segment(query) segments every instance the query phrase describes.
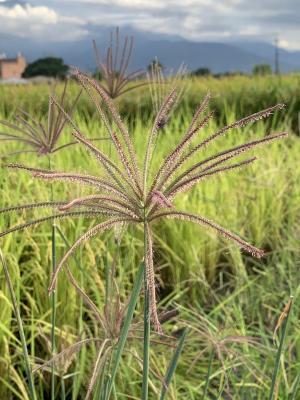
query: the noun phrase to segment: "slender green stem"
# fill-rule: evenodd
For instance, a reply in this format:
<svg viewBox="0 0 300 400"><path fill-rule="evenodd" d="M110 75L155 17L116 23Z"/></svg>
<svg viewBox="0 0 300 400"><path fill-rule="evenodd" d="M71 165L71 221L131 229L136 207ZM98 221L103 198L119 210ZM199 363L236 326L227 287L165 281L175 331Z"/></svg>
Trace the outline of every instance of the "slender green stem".
<svg viewBox="0 0 300 400"><path fill-rule="evenodd" d="M113 387L113 394L114 400L117 400L117 394L115 384L114 382Z"/></svg>
<svg viewBox="0 0 300 400"><path fill-rule="evenodd" d="M110 372L115 350L116 344L112 344L112 346L108 362L107 359L104 365L103 370L103 371L99 380L104 382L100 385L100 390L103 400L109 400L107 396L109 384L111 379L111 375ZM113 381L113 389L115 385Z"/></svg>
<svg viewBox="0 0 300 400"><path fill-rule="evenodd" d="M18 328L22 345L23 352L27 377L28 380L30 397L32 400L36 400L36 395L34 386L34 382L31 369L29 357L27 347L24 331L23 325L19 309L12 282L6 262L0 249L0 257L9 291L15 315L17 320Z"/></svg>
<svg viewBox="0 0 300 400"><path fill-rule="evenodd" d="M276 381L279 369L281 354L282 356L283 347L286 334L289 317L293 302L293 296L290 296L290 301L288 306L288 310L286 312L285 318L282 324L282 333L279 345L276 356L275 365L273 373L271 385L270 389L269 400L273 399L276 383Z"/></svg>
<svg viewBox="0 0 300 400"><path fill-rule="evenodd" d="M54 357L56 350L55 336L56 316L56 301L57 297L56 290L54 290L51 295L51 352L51 356ZM55 226L53 223L52 227L51 242L51 254L52 274L54 274L56 267L56 243ZM55 367L52 363L51 370L51 400L55 400ZM51 157L50 153L48 157L49 165L49 170L51 170ZM52 202L54 197L53 192L53 188L51 183L51 200Z"/></svg>
<svg viewBox="0 0 300 400"><path fill-rule="evenodd" d="M66 400L65 384L64 379L65 378L61 377L61 400Z"/></svg>
<svg viewBox="0 0 300 400"><path fill-rule="evenodd" d="M56 291L54 291L51 295L51 353L52 358L55 354L56 350L55 336L56 314ZM56 248L55 229L55 225L52 225L52 273L56 272L55 271L56 259ZM55 400L55 368L53 363L52 362L51 371L51 400Z"/></svg>
<svg viewBox="0 0 300 400"><path fill-rule="evenodd" d="M143 352L143 370L142 393L142 400L148 400L148 390L149 368L149 361L150 339L150 326L149 303L149 292L146 277L144 277L144 288L145 292L144 307L144 329Z"/></svg>
<svg viewBox="0 0 300 400"><path fill-rule="evenodd" d="M104 384L103 397L102 395L101 400L103 399L104 400L108 400L108 393L110 381L111 377L109 376L108 375L106 382L105 380ZM102 394L102 389L101 392Z"/></svg>
<svg viewBox="0 0 300 400"><path fill-rule="evenodd" d="M211 373L212 364L214 356L214 348L212 348L211 351L209 361L207 373L206 377L205 386L202 398L202 400L206 400L204 399L206 398L209 384Z"/></svg>
<svg viewBox="0 0 300 400"><path fill-rule="evenodd" d="M58 233L64 242L67 248L69 249L71 246L70 242L69 242L64 234L58 225L54 224L56 232ZM83 273L84 271L82 267L80 262L76 256L74 254L74 259L75 263L77 266L80 272Z"/></svg>
<svg viewBox="0 0 300 400"><path fill-rule="evenodd" d="M149 361L150 339L150 318L149 295L149 291L147 279L146 268L145 266L144 277L144 328L143 351L143 370L142 391L142 395L141 400L148 400L148 391L149 369ZM144 262L146 262L147 250L147 236L146 238L147 232L146 227L144 221Z"/></svg>

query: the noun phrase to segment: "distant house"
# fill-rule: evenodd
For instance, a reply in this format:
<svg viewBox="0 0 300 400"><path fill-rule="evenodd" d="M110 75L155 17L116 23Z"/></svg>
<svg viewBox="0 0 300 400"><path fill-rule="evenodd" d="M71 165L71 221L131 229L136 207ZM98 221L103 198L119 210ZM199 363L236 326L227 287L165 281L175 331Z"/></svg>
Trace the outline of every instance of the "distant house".
<svg viewBox="0 0 300 400"><path fill-rule="evenodd" d="M6 80L15 78L20 79L27 65L26 60L23 55L19 53L16 58L8 58L4 55L0 55L0 79Z"/></svg>

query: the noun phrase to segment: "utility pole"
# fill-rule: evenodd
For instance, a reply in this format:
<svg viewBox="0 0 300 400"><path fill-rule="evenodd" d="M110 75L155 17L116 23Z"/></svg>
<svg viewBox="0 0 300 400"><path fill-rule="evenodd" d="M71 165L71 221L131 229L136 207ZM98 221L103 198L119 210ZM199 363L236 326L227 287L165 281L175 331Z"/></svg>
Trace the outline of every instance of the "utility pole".
<svg viewBox="0 0 300 400"><path fill-rule="evenodd" d="M279 40L278 35L275 40L275 74L278 75L279 75L280 71L279 70Z"/></svg>

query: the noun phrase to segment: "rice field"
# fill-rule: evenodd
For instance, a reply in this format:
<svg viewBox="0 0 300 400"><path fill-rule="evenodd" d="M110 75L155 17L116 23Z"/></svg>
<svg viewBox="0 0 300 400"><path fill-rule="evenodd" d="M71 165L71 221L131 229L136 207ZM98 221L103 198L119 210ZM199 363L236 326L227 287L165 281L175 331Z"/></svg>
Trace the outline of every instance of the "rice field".
<svg viewBox="0 0 300 400"><path fill-rule="evenodd" d="M238 119L280 102L286 103L287 107L266 119L228 132L203 149L202 158L271 133L289 131L289 137L250 151L258 160L246 168L227 172L203 181L189 193L184 193L175 201L178 209L199 214L217 222L267 252L262 260L252 258L226 239L196 225L170 220L154 225L154 255L159 313L166 316L161 337L152 331L150 340L149 399L160 399L170 361L185 327L186 337L175 373L164 398L175 400L222 399L300 399L300 326L299 322L300 262L300 163L299 113L300 109L300 75L278 77L241 77L197 79L190 78L180 104L159 137L151 167L156 170L174 145L179 142L192 117L194 109L208 90L212 93L211 109L215 111L215 116L201 132L201 138ZM66 267L59 277L56 293L56 353L66 351L53 365L47 364L33 374L37 399L51 399L51 373L55 372L55 399L85 399L100 345L107 335L77 289L72 285ZM24 327L26 342L32 368L36 368L51 358L51 298L48 294L52 268L51 222L0 238L0 247L7 262ZM109 322L107 328L112 338L112 348L117 349L120 326L119 318L127 304L143 255L143 231L129 226L128 230L107 232L96 236L77 251L68 264L75 279ZM81 186L55 182L51 184L35 179L24 171L5 168L5 163L16 162L43 169L49 166L49 157L26 153L2 157L1 180L1 208L34 202L71 199L85 194ZM30 399L20 335L3 270L0 267L0 399ZM141 291L110 399L140 399L143 379L143 295ZM147 87L123 96L117 104L127 123L141 162L146 149L146 138L154 117ZM41 119L47 118L48 87L44 85L20 87L2 85L0 89L0 119L11 120L18 106ZM78 144L51 155L51 167L56 170L99 175L99 164ZM55 221L57 261L61 258L68 248L84 231L93 225L93 220L71 219ZM82 95L74 114L75 123L87 137L97 138L106 137L104 128L87 96ZM34 210L0 215L1 231L47 213ZM101 378L114 360L108 357L101 373L96 376L92 399L102 399ZM1 155L20 150L22 144L0 141ZM113 158L110 141L100 140L96 145ZM287 325L282 313L291 296L293 300ZM71 128L66 126L61 144L71 141ZM273 393L269 398L275 365L279 365ZM115 270L114 287L107 290L111 270ZM275 360L286 327L285 338L280 359ZM74 82L70 88L70 96L75 97L78 89ZM84 345L66 349L79 341L84 341Z"/></svg>

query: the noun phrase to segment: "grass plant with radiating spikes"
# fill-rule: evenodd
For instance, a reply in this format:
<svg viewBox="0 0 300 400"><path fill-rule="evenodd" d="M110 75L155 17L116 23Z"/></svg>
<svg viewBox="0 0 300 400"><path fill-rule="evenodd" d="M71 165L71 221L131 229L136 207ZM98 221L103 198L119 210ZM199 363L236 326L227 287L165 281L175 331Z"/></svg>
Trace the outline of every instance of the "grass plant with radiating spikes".
<svg viewBox="0 0 300 400"><path fill-rule="evenodd" d="M280 80L269 77L257 80L247 77L191 81L193 90L188 91L159 136L151 166L154 176L172 143L179 143L183 131L188 127L195 101L209 88L212 92L211 109L216 110L216 117L203 128L200 139L243 116L283 100L287 103L287 112L242 129L237 129L223 139L215 141L205 149L205 158L229 148L263 137L263 132L290 130L289 139L274 144L267 149L252 149L251 155L262 155L261 161L236 173L222 174L199 185L175 200L176 208L204 215L237 232L267 251L267 256L261 262L253 259L211 231L203 231L192 224L174 224L172 220L153 225L155 251L154 255L160 311L178 308L178 315L163 325L164 332L178 338L183 326L188 326L189 330L174 378L168 388L167 398L196 400L203 397L206 382L208 382L207 397L258 400L264 400L269 393L277 348L272 339L273 331L289 293L295 293L295 308L289 319L290 327L287 332L274 392L281 398L297 399L299 384L298 364L299 354L299 317L297 311L299 287L298 273L299 265L299 167L298 158L300 143L296 132L291 129L295 108L298 100L296 76L282 76ZM48 347L40 335L50 337L49 302L44 296L48 280L47 266L51 256L49 244L49 224L45 223L37 229L30 229L1 238L1 246L5 252L22 317L30 361L39 364L50 358ZM91 340L103 335L94 318L94 314L76 294L65 269L58 281L57 325L56 330L58 352L65 348L59 339L65 337L75 346L80 338L90 340L88 347L82 346L64 378L67 398L84 398L100 346ZM27 399L26 372L17 322L9 304L9 293L3 274L0 270L0 397ZM114 231L98 236L86 245L82 257L75 255L68 263L74 277L102 313L105 302L104 284L107 266L115 256ZM142 379L142 335L138 329L136 338L128 336L119 365L111 398L140 398ZM143 245L141 228L128 227L124 225L116 270L122 304L129 298L142 254ZM46 202L50 200L48 186L24 173L1 168L2 207L23 202ZM1 119L10 118L16 97L20 105L39 120L46 118L47 103L42 102L49 88L44 85L31 85L25 89L19 86L2 85ZM144 91L137 91L117 102L120 112L126 116L130 110L130 131L140 162L145 152L145 133L152 122L135 112L136 106L144 97ZM98 165L80 145L69 151L54 154L52 166L61 171L73 171L99 176ZM173 352L156 345L150 345L149 398L158 398ZM103 126L83 93L74 118L79 129L91 136L103 136ZM52 207L0 215L2 229L23 223L27 220L49 215ZM214 343L222 345L224 334L258 338L259 346L226 342L221 363L215 352L209 373L210 349ZM56 223L57 233L60 225L71 243L94 223L93 219L75 219ZM71 199L90 194L90 186L69 185L62 182L53 184L54 199ZM35 375L37 394L41 400L49 397L50 367ZM17 143L1 142L1 154L18 150ZM61 256L69 247L57 234L57 257ZM143 316L139 301L130 331ZM67 93L74 98L79 90L73 80ZM100 147L107 155L109 142L101 142ZM59 398L61 381L57 379L56 393ZM25 153L18 162L30 163ZM210 332L201 329L200 322L210 328ZM197 153L189 163L200 161ZM116 161L116 154L112 151L111 159ZM199 321L198 315L204 316L205 321ZM97 389L104 382L98 380ZM100 398L96 389L94 397Z"/></svg>
<svg viewBox="0 0 300 400"><path fill-rule="evenodd" d="M161 105L165 98L168 94L171 88L176 87L177 91L177 96L176 103L173 107L173 113L176 108L176 104L180 103L180 101L188 84L188 80L183 78L186 78L187 70L187 66L184 64L180 65L180 66L175 74L171 69L169 75L166 75L163 70L157 59L150 64L150 69L147 73L147 77L153 112L157 114L159 112ZM170 114L168 117L170 118Z"/></svg>
<svg viewBox="0 0 300 400"><path fill-rule="evenodd" d="M119 28L116 28L115 33L111 32L110 37L110 44L106 51L106 56L103 62L95 40L93 42L97 62L98 72L100 74L101 80L98 82L106 93L112 100L126 93L142 86L147 85L147 82L143 82L135 83L136 80L144 75L144 71L140 69L133 72L128 72L133 50L133 37L125 37L123 44L121 47Z"/></svg>
<svg viewBox="0 0 300 400"><path fill-rule="evenodd" d="M11 155L25 153L35 153L39 155L49 155L69 146L76 144L76 141L71 142L58 146L58 142L64 130L67 120L62 112L55 107L51 99L55 94L55 89L53 86L49 100L47 120L43 122L37 120L27 112L20 109L15 116L16 123L12 123L4 120L0 120L0 124L10 130L9 132L0 132L0 141L13 141L22 143L27 147L23 149L9 154L3 154L2 157L6 157ZM66 108L67 82L66 80L60 99L61 104ZM82 92L79 93L71 105L68 109L71 116Z"/></svg>
<svg viewBox="0 0 300 400"><path fill-rule="evenodd" d="M268 143L286 136L285 132L271 135L221 152L188 166L192 156L207 148L209 144L232 129L241 127L267 117L275 111L284 108L281 103L233 123L218 130L197 144L191 145L201 130L212 117L212 113L202 117L208 105L210 96L206 96L195 112L192 120L182 139L169 154L153 176L149 168L153 154L153 149L162 128L161 121L165 121L176 101L177 96L176 89L172 89L162 104L148 137L146 151L142 169L138 165L138 159L129 133L107 93L97 82L81 72L77 71L76 76L81 85L93 101L112 141L119 159L118 164L106 155L86 138L69 115L63 109L56 99L51 99L72 127L74 138L84 146L98 161L104 173L98 177L73 173L41 170L18 165L9 165L13 168L19 168L30 171L35 178L54 181L75 182L93 187L95 191L93 194L73 199L58 207L60 212L51 216L32 221L5 231L0 236L5 235L13 230L19 230L51 219L73 217L93 217L102 220L81 236L66 253L59 263L52 278L49 289L51 293L55 288L58 276L64 264L81 244L93 237L120 224L142 225L145 234L144 255L146 270L146 284L149 291L150 316L156 331L161 332L156 305L155 277L153 261L153 241L152 224L158 220L167 218L193 222L213 230L231 240L244 250L259 258L264 255L264 251L257 248L215 222L204 217L176 209L173 202L176 196L192 188L198 183L215 175L247 166L255 161L255 157L233 163L229 162L257 146ZM45 203L37 204L32 207L45 207ZM58 205L53 203L50 207ZM97 100L100 96L101 102Z"/></svg>

